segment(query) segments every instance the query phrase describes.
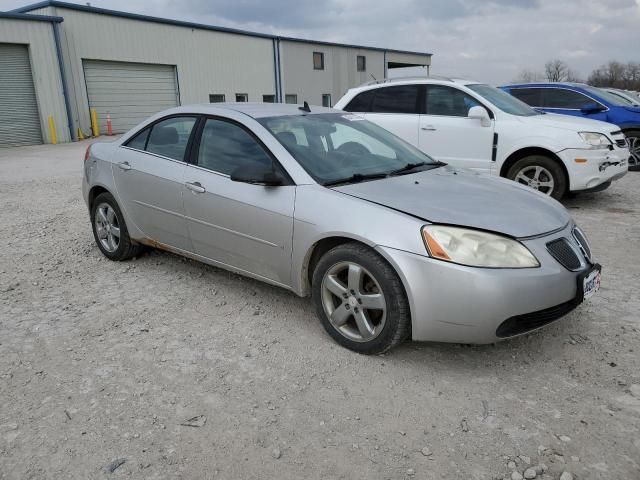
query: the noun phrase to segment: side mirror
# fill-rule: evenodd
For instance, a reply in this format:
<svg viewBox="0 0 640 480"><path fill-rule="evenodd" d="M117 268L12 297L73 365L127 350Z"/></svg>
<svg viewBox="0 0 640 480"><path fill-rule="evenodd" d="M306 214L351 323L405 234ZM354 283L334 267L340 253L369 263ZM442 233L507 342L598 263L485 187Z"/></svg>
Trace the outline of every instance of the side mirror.
<svg viewBox="0 0 640 480"><path fill-rule="evenodd" d="M491 126L491 119L486 109L480 106L474 106L469 109L468 114L468 118L478 119L483 127L487 127Z"/></svg>
<svg viewBox="0 0 640 480"><path fill-rule="evenodd" d="M585 105L581 108L581 112L584 114L591 114L598 113L606 109L597 103L590 103Z"/></svg>
<svg viewBox="0 0 640 480"><path fill-rule="evenodd" d="M282 175L277 172L273 167L273 165L267 165L255 163L249 163L249 164L238 167L230 175L231 181L268 186L280 186L284 184L285 180Z"/></svg>

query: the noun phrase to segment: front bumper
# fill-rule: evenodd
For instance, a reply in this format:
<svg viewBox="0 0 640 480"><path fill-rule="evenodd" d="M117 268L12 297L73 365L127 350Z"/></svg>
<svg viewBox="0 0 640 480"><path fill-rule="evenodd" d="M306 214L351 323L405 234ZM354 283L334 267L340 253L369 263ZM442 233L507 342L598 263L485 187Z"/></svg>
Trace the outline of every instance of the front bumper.
<svg viewBox="0 0 640 480"><path fill-rule="evenodd" d="M554 259L547 250L546 243L561 237L571 238L571 226L563 230L548 236L523 242L539 260L541 266L537 268L519 269L496 269L468 267L440 261L424 256L385 247L378 247L378 251L392 263L401 277L406 288L412 314L412 336L413 340L480 344L493 342L539 328L535 325L504 335L504 331L497 332L500 326L507 320L524 316L547 315L547 321L538 326L544 325L568 313L581 302L578 278L592 266L588 263L578 272L569 271Z"/></svg>
<svg viewBox="0 0 640 480"><path fill-rule="evenodd" d="M630 154L628 149L617 147L611 150L567 149L557 152L565 165L569 174L570 191L594 190L602 185L620 178L626 174L628 170L628 159Z"/></svg>

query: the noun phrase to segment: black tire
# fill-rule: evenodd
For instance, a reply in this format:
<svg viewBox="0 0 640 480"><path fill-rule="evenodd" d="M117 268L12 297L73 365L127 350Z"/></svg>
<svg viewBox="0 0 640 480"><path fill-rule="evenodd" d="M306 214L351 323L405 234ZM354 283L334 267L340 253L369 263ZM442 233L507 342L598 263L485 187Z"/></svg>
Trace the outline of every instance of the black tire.
<svg viewBox="0 0 640 480"><path fill-rule="evenodd" d="M624 132L625 135L629 143L630 150L634 148L636 153L632 152L629 159L629 171L640 171L640 150L638 150L640 147L640 130L629 130Z"/></svg>
<svg viewBox="0 0 640 480"><path fill-rule="evenodd" d="M508 169L506 177L509 179L525 185L527 184L516 178L522 171L532 167L541 167L546 171L544 174L546 179L546 172L549 172L553 181L553 188L549 194L546 190L540 189L542 193L548 194L555 199L559 200L564 196L568 189L568 179L564 170L557 160L543 155L529 155L518 160Z"/></svg>
<svg viewBox="0 0 640 480"><path fill-rule="evenodd" d="M312 280L312 296L318 316L326 330L337 343L356 352L366 354L378 354L383 353L396 346L408 338L411 332L411 314L405 291L400 278L387 261L371 249L361 244L354 242L340 245L332 249L322 256L315 267ZM349 338L331 323L325 310L323 292L327 293L323 286L323 280L331 269L346 263L353 264L364 268L365 272L364 277L370 285L376 281L383 296L386 308L383 321L378 332L375 337L369 340L356 341ZM355 325L355 318L353 312L351 317L345 324L345 328L350 321ZM338 300L337 295L334 302L347 304L348 300ZM358 304L353 309L358 312ZM378 292L377 285L374 293ZM361 307L363 314L365 309Z"/></svg>
<svg viewBox="0 0 640 480"><path fill-rule="evenodd" d="M90 215L93 233L97 245L104 256L113 261L123 261L138 256L143 250L142 246L133 242L129 236L124 217L114 197L109 192L104 192L97 196L92 203ZM97 231L96 220L96 215L98 215L98 206L108 205L113 210L119 231L120 236L117 246L114 251L109 251L103 244Z"/></svg>

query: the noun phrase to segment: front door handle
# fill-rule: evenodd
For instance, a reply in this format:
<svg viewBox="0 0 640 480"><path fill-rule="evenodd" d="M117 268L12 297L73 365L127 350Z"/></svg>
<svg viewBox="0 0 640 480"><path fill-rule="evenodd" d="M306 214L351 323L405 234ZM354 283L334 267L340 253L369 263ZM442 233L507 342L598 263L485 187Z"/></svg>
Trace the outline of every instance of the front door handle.
<svg viewBox="0 0 640 480"><path fill-rule="evenodd" d="M121 162L117 164L119 168L126 171L131 169L132 168L130 164L126 161L125 162Z"/></svg>
<svg viewBox="0 0 640 480"><path fill-rule="evenodd" d="M436 128L432 125L427 125L420 128L423 130L426 131L436 131Z"/></svg>
<svg viewBox="0 0 640 480"><path fill-rule="evenodd" d="M188 189L196 193L205 193L206 189L198 182L186 182L185 184Z"/></svg>

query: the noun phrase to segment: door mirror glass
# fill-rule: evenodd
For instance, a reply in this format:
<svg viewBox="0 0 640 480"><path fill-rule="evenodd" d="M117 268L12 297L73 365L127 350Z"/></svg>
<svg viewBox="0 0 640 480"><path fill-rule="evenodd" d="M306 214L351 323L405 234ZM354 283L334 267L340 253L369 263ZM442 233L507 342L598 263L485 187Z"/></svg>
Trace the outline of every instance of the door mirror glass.
<svg viewBox="0 0 640 480"><path fill-rule="evenodd" d="M268 186L280 186L284 184L284 177L274 169L272 164L268 166L261 163L247 163L247 164L240 166L231 172L230 177L232 181Z"/></svg>
<svg viewBox="0 0 640 480"><path fill-rule="evenodd" d="M585 114L592 114L600 112L604 110L603 106L598 104L594 102L595 103L589 103L585 105L581 108L581 112Z"/></svg>
<svg viewBox="0 0 640 480"><path fill-rule="evenodd" d="M468 113L468 117L471 118L480 120L481 126L486 127L491 126L491 120L487 111L485 108L478 106L474 106L469 109Z"/></svg>

